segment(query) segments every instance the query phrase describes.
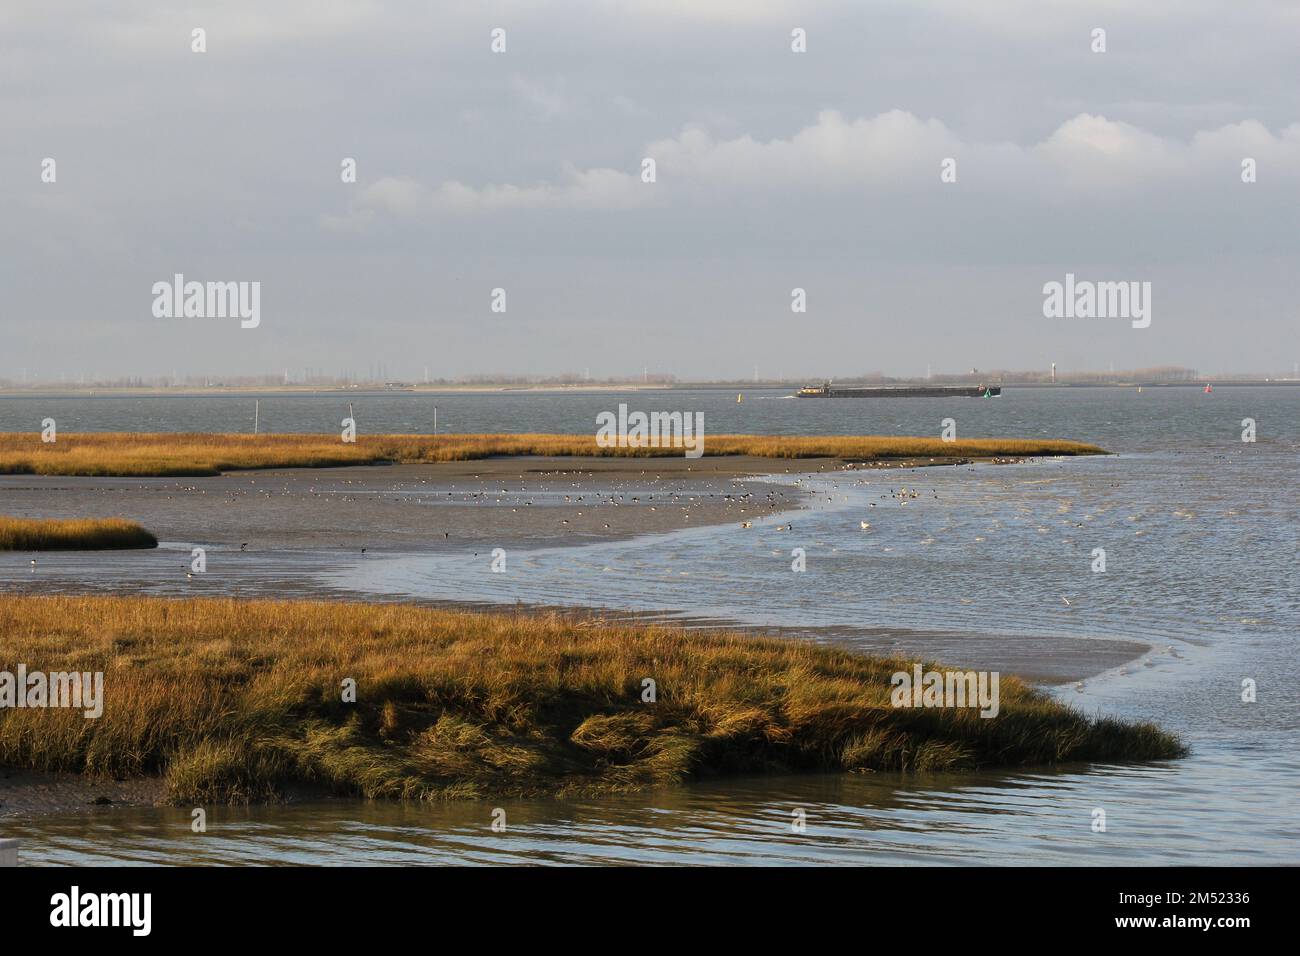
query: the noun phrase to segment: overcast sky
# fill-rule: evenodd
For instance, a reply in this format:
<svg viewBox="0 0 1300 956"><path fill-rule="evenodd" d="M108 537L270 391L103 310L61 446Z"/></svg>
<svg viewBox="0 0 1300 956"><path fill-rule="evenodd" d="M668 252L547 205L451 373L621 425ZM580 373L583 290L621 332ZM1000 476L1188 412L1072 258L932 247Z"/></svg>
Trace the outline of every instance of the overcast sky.
<svg viewBox="0 0 1300 956"><path fill-rule="evenodd" d="M567 0L563 2L167 2L57 3L4 0L0 23L0 375L213 374L361 370L386 362L390 378L590 370L593 377L660 370L684 377L842 376L871 371L908 375L981 367L1074 369L1183 364L1209 371L1290 371L1300 351L1300 4L1264 0L780 2L757 0ZM1069 274L1097 281L1150 281L1153 321L1143 330L1122 318L1044 318L1043 285ZM155 318L151 286L180 272L189 280L261 282L261 326L220 318ZM356 158L357 183L341 182L343 158ZM807 313L791 313L793 288L806 289ZM955 158L957 182L941 183L940 163ZM806 30L807 53L791 52L792 29ZM490 311L492 289L505 288L507 312ZM1257 161L1257 183L1241 182L1245 157ZM193 28L206 30L206 53L191 52ZM491 52L492 29L505 29L506 53ZM642 183L643 158L656 160L657 182ZM56 182L41 181L44 158L56 160ZM1093 53L1093 29L1105 29L1106 53Z"/></svg>

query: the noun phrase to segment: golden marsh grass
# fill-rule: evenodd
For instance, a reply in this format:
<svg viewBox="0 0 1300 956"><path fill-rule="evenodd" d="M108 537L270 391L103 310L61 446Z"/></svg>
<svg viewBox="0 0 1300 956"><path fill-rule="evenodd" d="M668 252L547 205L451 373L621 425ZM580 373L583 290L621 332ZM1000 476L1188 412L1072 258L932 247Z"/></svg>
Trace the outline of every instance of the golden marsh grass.
<svg viewBox="0 0 1300 956"><path fill-rule="evenodd" d="M337 435L275 434L203 434L105 433L61 434L57 442L44 444L35 433L0 433L0 474L112 476L210 476L226 471L266 468L308 468L366 464L465 461L500 456L681 457L681 448L659 447L610 448L597 446L594 435L519 434L407 435L358 436L356 442L344 444ZM1074 441L998 439L978 439L944 442L936 438L876 436L769 436L708 435L703 445L705 456L750 456L774 459L829 458L853 461L928 458L978 458L1105 454L1102 448Z"/></svg>
<svg viewBox="0 0 1300 956"><path fill-rule="evenodd" d="M913 662L862 656L814 644L521 613L480 613L349 603L32 596L0 598L0 670L104 671L104 713L96 720L69 709L0 709L0 767L115 776L161 775L169 803L268 801L301 786L366 797L433 799L630 791L719 774L806 771L943 771L1088 760L1118 761L1172 758L1185 753L1181 742L1151 725L1085 717L1012 677L1002 678L1000 715L983 720L974 709L903 709L890 706L890 676ZM646 677L656 682L656 702L641 700ZM342 701L342 684L355 679L356 703Z"/></svg>
<svg viewBox="0 0 1300 956"><path fill-rule="evenodd" d="M44 519L23 519L0 516L0 551L102 550L117 549L154 548L158 543L156 537L133 521L122 519L80 519L66 520Z"/></svg>

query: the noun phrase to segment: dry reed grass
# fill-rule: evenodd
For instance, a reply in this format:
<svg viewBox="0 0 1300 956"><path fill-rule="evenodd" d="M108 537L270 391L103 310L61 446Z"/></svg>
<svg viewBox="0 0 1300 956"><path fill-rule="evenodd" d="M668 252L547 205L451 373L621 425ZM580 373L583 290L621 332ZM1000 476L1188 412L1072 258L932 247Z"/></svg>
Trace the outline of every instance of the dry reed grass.
<svg viewBox="0 0 1300 956"><path fill-rule="evenodd" d="M154 433L103 433L61 434L56 443L42 443L34 433L0 433L0 474L115 476L210 476L225 471L262 468L325 467L392 462L431 462L472 460L498 456L681 457L682 448L659 447L610 448L597 446L594 435L500 434L358 436L356 443L344 444L337 435ZM975 439L944 442L937 438L876 436L768 436L708 435L703 444L705 456L751 456L774 459L827 458L857 461L924 458L975 458L1105 454L1100 447L1072 441L999 439Z"/></svg>
<svg viewBox="0 0 1300 956"><path fill-rule="evenodd" d="M154 548L158 543L156 537L133 521L122 519L23 519L0 516L0 551L102 550L115 549Z"/></svg>
<svg viewBox="0 0 1300 956"><path fill-rule="evenodd" d="M466 612L345 603L33 596L0 598L0 669L104 671L104 711L97 720L68 709L0 710L0 766L114 776L162 775L172 803L267 800L304 786L369 797L435 799L500 795L581 794L635 790L712 774L798 771L949 770L1081 760L1147 760L1181 756L1181 742L1151 725L1085 717L1011 677L1002 678L1000 715L984 720L972 709L900 709L889 705L890 675L912 662L867 657L803 642L622 624L583 624L557 616ZM657 702L642 702L644 678L656 681ZM356 703L342 702L341 684L356 680Z"/></svg>

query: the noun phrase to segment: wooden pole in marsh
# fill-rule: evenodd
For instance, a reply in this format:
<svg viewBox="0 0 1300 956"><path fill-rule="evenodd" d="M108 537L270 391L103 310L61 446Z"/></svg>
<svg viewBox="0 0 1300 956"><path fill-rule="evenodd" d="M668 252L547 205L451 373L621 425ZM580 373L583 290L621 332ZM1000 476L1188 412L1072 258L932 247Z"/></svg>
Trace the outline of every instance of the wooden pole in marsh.
<svg viewBox="0 0 1300 956"><path fill-rule="evenodd" d="M257 436L259 428L260 404L260 400L255 399L255 427L254 432Z"/></svg>

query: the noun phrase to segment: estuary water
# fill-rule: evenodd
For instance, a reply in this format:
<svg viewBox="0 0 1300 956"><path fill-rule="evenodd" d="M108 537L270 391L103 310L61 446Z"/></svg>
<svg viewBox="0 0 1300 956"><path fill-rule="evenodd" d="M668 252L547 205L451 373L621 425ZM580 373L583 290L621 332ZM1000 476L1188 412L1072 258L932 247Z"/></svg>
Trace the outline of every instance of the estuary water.
<svg viewBox="0 0 1300 956"><path fill-rule="evenodd" d="M0 818L0 833L23 838L23 860L32 863L520 863L1056 864L1298 863L1300 851L1300 387L1222 387L1207 395L1196 389L1007 389L1001 399L801 400L780 391L708 391L264 395L260 400L261 427L276 431L331 431L351 400L362 432L428 432L436 404L440 431L588 432L601 410L702 411L708 434L938 434L943 418L954 418L959 436L1062 437L1094 442L1116 453L1107 458L1038 460L1015 465L779 475L808 491L808 507L740 527L695 528L610 542L509 552L507 574L491 574L486 559L446 552L338 558L316 573L320 586L382 597L534 603L649 610L820 634L850 645L879 629L946 633L949 654L961 654L962 640L1032 656L1057 645L1120 640L1141 645L1133 661L1052 691L1087 712L1151 719L1184 736L1193 752L1186 760L1139 766L1074 766L1009 773L836 776L712 780L669 791L596 800L540 800L417 806L347 800L259 808L209 808L207 834L192 834L188 809L89 808L75 814ZM211 397L0 397L0 430L35 430L51 416L62 430L251 431L252 395ZM506 811L505 833L490 828L496 807ZM795 548L803 551L807 571L791 571ZM1245 419L1255 422L1255 442L1241 440ZM1255 702L1241 700L1246 679L1256 686ZM1106 831L1094 830L1097 809L1105 811Z"/></svg>

